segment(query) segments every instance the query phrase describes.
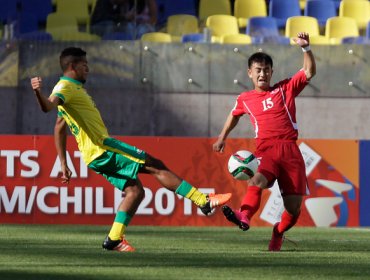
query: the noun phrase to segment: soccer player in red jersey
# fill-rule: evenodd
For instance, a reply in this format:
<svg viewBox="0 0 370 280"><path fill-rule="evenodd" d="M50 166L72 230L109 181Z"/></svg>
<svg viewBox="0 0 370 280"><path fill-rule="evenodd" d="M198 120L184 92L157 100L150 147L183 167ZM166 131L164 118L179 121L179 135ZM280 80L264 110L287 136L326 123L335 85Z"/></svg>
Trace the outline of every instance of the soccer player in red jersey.
<svg viewBox="0 0 370 280"><path fill-rule="evenodd" d="M297 144L298 130L296 119L296 112L295 99L316 73L316 66L314 57L309 44L309 33L301 32L294 39L295 43L301 47L303 52L303 67L290 78L281 81L270 87L270 83L273 72L273 61L267 53L259 52L251 55L248 61L248 75L254 86L254 90L241 93L237 98L235 106L229 115L217 140L213 145L213 150L220 153L224 150L226 138L238 122L242 115L248 114L256 134L256 148L255 155L260 161L257 172L248 182L247 192L243 199L239 210L234 210L227 206L223 206L223 212L226 218L245 231L249 229L249 222L260 206L262 190L271 187L276 179L279 184L285 208L280 222L274 225L272 236L269 246L269 251L280 251L284 238L284 233L297 223L300 212L303 196L307 194L305 167L304 161Z"/></svg>

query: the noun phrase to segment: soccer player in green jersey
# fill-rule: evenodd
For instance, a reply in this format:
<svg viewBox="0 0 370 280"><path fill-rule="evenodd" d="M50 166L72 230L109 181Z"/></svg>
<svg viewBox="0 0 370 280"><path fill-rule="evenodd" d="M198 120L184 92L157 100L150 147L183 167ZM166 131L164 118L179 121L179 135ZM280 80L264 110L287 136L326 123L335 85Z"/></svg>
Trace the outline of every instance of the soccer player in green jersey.
<svg viewBox="0 0 370 280"><path fill-rule="evenodd" d="M60 64L63 74L48 98L41 93L42 81L41 77L35 77L31 79L31 85L42 112L49 112L55 108L59 111L54 130L54 135L57 152L61 161L62 177L62 183L68 183L71 177L71 172L67 165L66 156L66 127L69 127L77 142L83 158L88 167L101 174L112 184L117 188L125 192L125 197L120 204L113 224L102 245L103 249L121 251L132 251L136 250L125 239L126 228L135 214L139 205L144 197L144 190L137 173L145 173L153 175L164 187L180 195L189 199L200 208L206 216L217 206L223 205L231 199L231 194L204 194L167 168L162 161L137 148L110 137L101 116L92 99L87 93L83 86L86 81L89 71L86 52L80 48L70 47L62 51L60 57Z"/></svg>

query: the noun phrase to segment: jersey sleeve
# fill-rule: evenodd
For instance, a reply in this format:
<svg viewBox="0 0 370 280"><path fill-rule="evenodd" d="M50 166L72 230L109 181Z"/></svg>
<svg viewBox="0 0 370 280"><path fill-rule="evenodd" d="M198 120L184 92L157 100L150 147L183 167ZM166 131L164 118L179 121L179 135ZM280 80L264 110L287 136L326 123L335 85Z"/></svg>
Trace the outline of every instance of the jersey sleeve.
<svg viewBox="0 0 370 280"><path fill-rule="evenodd" d="M245 112L241 99L241 95L239 95L237 99L234 107L231 112L233 116L240 116L244 114L245 114Z"/></svg>
<svg viewBox="0 0 370 280"><path fill-rule="evenodd" d="M294 95L295 97L298 96L308 83L308 82L307 78L303 69L301 69L289 79L283 80L285 81L280 82L280 84L286 93L290 93Z"/></svg>
<svg viewBox="0 0 370 280"><path fill-rule="evenodd" d="M62 100L63 102L63 104L65 104L69 102L72 96L70 88L70 86L64 83L60 82L54 87L54 88L50 96L56 96Z"/></svg>

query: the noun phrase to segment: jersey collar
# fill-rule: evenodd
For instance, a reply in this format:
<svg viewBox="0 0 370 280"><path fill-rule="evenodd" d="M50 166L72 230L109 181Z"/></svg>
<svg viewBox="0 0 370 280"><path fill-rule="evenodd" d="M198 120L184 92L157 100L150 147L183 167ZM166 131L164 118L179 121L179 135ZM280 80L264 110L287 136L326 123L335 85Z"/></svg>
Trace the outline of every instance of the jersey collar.
<svg viewBox="0 0 370 280"><path fill-rule="evenodd" d="M71 78L69 77L63 76L59 78L61 79L59 80L65 80L69 81L78 85L82 85L82 84L81 82Z"/></svg>

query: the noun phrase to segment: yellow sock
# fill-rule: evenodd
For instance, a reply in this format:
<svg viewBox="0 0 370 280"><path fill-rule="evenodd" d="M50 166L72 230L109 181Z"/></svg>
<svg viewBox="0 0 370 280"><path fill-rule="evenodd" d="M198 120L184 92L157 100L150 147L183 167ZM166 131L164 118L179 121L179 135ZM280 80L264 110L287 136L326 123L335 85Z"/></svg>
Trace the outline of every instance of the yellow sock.
<svg viewBox="0 0 370 280"><path fill-rule="evenodd" d="M191 200L191 201L198 206L203 206L207 203L207 199L206 195L200 192L199 190L192 186L190 184L183 180L176 190L175 193L176 193Z"/></svg>
<svg viewBox="0 0 370 280"><path fill-rule="evenodd" d="M198 206L203 206L207 203L207 199L206 195L202 193L197 189L193 187L192 187L188 194L185 197L189 199L193 202Z"/></svg>
<svg viewBox="0 0 370 280"><path fill-rule="evenodd" d="M126 212L122 211L118 211L116 215L115 220L110 231L108 235L111 240L120 240L124 234L126 228L130 222L130 221L132 217Z"/></svg>
<svg viewBox="0 0 370 280"><path fill-rule="evenodd" d="M108 236L112 240L117 240L121 239L125 231L126 226L123 224L118 222L114 222Z"/></svg>

